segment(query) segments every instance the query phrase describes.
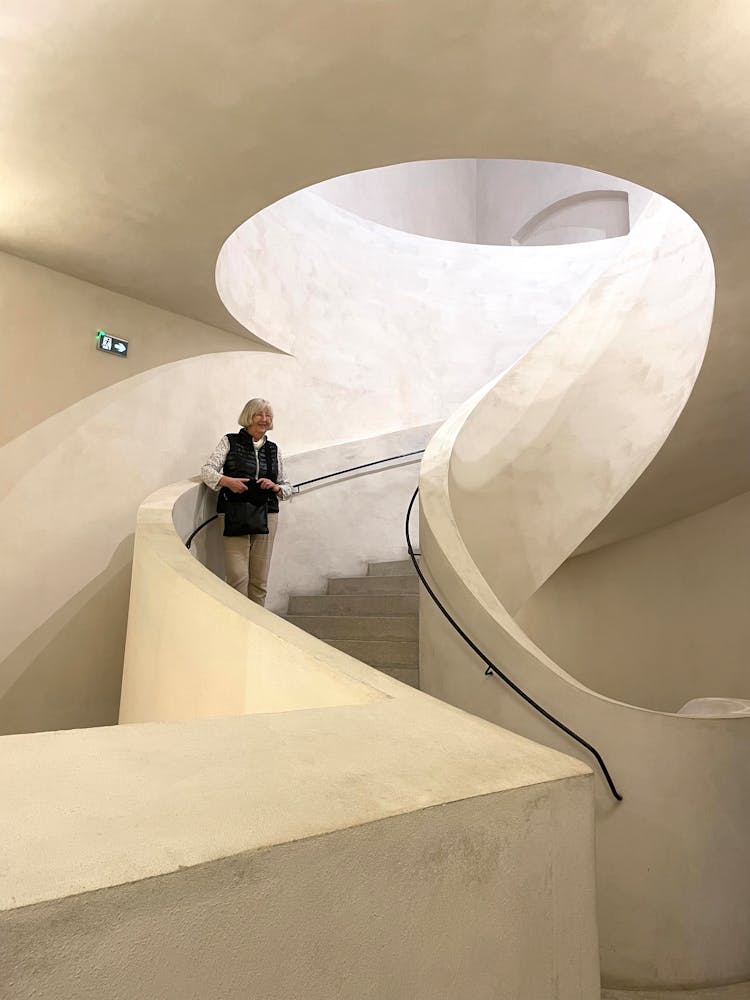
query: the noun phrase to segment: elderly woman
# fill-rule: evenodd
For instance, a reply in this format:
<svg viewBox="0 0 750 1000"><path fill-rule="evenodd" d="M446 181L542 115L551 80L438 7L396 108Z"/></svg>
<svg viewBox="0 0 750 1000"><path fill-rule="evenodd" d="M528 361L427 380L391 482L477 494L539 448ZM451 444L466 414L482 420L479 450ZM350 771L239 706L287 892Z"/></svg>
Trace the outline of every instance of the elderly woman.
<svg viewBox="0 0 750 1000"><path fill-rule="evenodd" d="M217 510L224 515L224 552L227 583L261 606L265 604L270 563L278 519L279 501L289 499L293 489L285 477L281 453L277 445L268 439L267 432L273 428L273 411L267 399L253 398L245 405L238 419L241 431L224 436L201 469L201 479L213 490L219 492Z"/></svg>

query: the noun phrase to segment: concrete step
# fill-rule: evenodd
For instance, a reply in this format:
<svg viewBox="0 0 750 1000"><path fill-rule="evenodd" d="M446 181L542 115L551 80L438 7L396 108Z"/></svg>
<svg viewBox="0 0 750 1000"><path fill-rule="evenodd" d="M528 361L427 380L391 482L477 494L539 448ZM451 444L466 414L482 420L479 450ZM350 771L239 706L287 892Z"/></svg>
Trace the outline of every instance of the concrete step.
<svg viewBox="0 0 750 1000"><path fill-rule="evenodd" d="M415 667L391 666L380 666L375 668L387 675L401 681L410 686L419 689L419 670Z"/></svg>
<svg viewBox="0 0 750 1000"><path fill-rule="evenodd" d="M417 616L391 617L380 617L333 615L329 616L297 615L288 615L286 620L315 636L326 640L337 639L365 640L372 639L394 639L417 640L419 629Z"/></svg>
<svg viewBox="0 0 750 1000"><path fill-rule="evenodd" d="M411 576L374 576L329 578L327 593L333 595L364 594L417 594L419 581L416 575Z"/></svg>
<svg viewBox="0 0 750 1000"><path fill-rule="evenodd" d="M418 645L417 641L401 640L369 640L327 639L328 644L372 666L384 665L418 667Z"/></svg>
<svg viewBox="0 0 750 1000"><path fill-rule="evenodd" d="M356 594L354 595L342 595L290 596L288 612L289 616L333 616L348 615L359 616L400 617L418 614L418 606L419 598L417 594Z"/></svg>
<svg viewBox="0 0 750 1000"><path fill-rule="evenodd" d="M368 563L368 576L397 576L416 575L411 559L404 560Z"/></svg>

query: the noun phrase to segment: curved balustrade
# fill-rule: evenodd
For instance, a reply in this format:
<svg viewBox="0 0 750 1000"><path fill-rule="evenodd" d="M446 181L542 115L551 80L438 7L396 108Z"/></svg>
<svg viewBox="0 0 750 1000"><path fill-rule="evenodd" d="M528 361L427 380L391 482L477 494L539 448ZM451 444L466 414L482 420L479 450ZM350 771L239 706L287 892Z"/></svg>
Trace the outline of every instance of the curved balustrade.
<svg viewBox="0 0 750 1000"><path fill-rule="evenodd" d="M714 290L711 257L701 231L676 206L654 200L639 219L619 258L560 324L511 369L468 401L434 437L423 462L420 482L422 563L438 594L479 647L491 655L534 698L601 749L625 801L615 804L597 776L599 921L604 983L631 988L673 988L750 980L750 809L746 803L748 716L699 718L656 712L608 699L569 676L534 644L511 617L617 502L657 451L680 412L699 370L710 326ZM421 680L428 692L532 738L575 754L577 747L484 673L482 664L448 628L428 600L421 607Z"/></svg>
<svg viewBox="0 0 750 1000"><path fill-rule="evenodd" d="M314 953L351 963L350 983L363 969L383 996L397 974L400 991L427 1000L451 981L459 994L491 1000L501 983L513 1000L539 1000L553 983L560 1000L598 1000L599 984L593 878L593 820L590 770L577 761L472 718L379 673L250 602L223 583L183 546L184 531L204 515L205 488L187 481L158 491L141 505L137 524L121 718L127 723L205 719L203 731L190 722L163 728L170 755L183 753L187 742L199 768L190 792L221 804L196 831L190 865L215 856L215 820L229 825L232 853L259 849L280 861L272 891L241 897L241 922L266 925L271 940L303 939L288 967L293 996L306 992L295 978L320 967L320 990L330 974L327 962L314 961L306 952L304 928L315 910ZM356 954L327 921L324 885L336 884ZM310 849L324 834L332 834L320 856L333 867L322 881ZM228 773L202 760L211 739ZM161 765L158 757L146 782L149 802ZM144 729L130 725L112 731L124 740ZM246 981L256 987L265 972L253 966ZM285 853L291 843L304 860L295 866ZM296 901L289 913L275 901L287 897ZM237 808L227 806L228 790L237 798ZM368 965L375 952L381 959L378 969ZM246 862L234 859L235 877ZM211 885L211 868L202 876Z"/></svg>

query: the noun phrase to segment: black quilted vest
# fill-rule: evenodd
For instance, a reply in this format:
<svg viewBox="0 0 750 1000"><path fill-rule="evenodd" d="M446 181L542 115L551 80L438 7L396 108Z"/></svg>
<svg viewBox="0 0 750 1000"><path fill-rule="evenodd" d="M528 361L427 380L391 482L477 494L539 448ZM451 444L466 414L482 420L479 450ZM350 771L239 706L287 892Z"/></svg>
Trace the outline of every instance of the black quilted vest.
<svg viewBox="0 0 750 1000"><path fill-rule="evenodd" d="M230 448L222 470L224 475L233 478L248 478L253 481L263 478L267 478L274 482L278 482L278 446L267 438L263 445L256 452L252 436L243 429L238 433L227 434ZM217 504L218 513L224 512L226 503L248 501L248 493L235 494L226 488L221 488ZM268 513L276 513L279 509L279 499L273 490L264 491L267 496ZM252 481L249 486L252 492Z"/></svg>

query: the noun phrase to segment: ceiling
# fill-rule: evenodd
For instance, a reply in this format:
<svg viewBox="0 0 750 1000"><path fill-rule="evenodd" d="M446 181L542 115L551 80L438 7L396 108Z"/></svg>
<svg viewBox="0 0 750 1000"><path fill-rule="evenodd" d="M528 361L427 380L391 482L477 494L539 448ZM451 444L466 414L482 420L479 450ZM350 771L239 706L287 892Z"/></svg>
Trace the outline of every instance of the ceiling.
<svg viewBox="0 0 750 1000"><path fill-rule="evenodd" d="M750 401L748 397L750 285L746 277L750 163L750 7L739 0L462 0L255 0L167 3L139 0L4 0L0 14L0 249L230 331L238 330L219 302L212 274L220 245L242 221L278 198L326 178L387 163L460 156L534 159L578 164L628 179L669 197L687 210L704 230L715 257L718 284L715 323L706 363L688 407L659 457L595 534L602 542L673 519L750 489Z"/></svg>

